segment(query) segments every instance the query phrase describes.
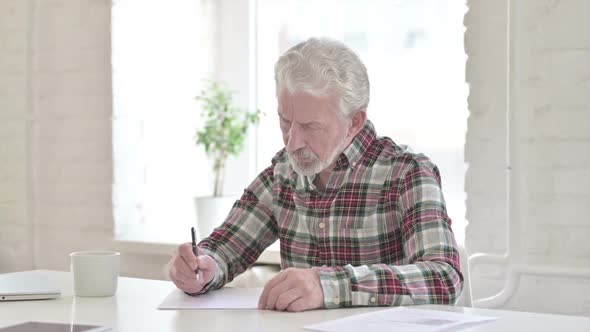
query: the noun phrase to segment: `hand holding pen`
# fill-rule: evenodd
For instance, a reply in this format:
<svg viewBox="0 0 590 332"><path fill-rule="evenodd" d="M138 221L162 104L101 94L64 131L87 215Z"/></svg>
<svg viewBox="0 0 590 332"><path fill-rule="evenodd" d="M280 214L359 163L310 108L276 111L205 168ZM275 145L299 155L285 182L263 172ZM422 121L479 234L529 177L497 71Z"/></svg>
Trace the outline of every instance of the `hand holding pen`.
<svg viewBox="0 0 590 332"><path fill-rule="evenodd" d="M204 254L199 248L196 243L195 228L191 229L191 241L183 244L179 246L177 251L173 257L170 263L169 277L180 290L192 294L201 292L204 286L208 284L214 278L217 265L211 256Z"/></svg>

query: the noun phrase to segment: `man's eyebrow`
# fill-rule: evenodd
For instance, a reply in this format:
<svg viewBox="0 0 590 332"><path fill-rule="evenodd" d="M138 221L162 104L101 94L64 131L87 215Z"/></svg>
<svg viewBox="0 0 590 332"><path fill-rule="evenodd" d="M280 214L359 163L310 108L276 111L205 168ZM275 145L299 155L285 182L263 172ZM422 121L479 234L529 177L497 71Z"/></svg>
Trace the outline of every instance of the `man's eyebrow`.
<svg viewBox="0 0 590 332"><path fill-rule="evenodd" d="M297 123L298 125L305 126L317 125L321 126L323 125L322 122L313 120L311 121L302 123L298 122ZM291 121L282 116L283 115L279 112L277 112L279 118L288 123L291 123Z"/></svg>
<svg viewBox="0 0 590 332"><path fill-rule="evenodd" d="M300 125L306 126L317 125L321 126L322 124L321 122L317 121L308 121L310 122L300 123Z"/></svg>

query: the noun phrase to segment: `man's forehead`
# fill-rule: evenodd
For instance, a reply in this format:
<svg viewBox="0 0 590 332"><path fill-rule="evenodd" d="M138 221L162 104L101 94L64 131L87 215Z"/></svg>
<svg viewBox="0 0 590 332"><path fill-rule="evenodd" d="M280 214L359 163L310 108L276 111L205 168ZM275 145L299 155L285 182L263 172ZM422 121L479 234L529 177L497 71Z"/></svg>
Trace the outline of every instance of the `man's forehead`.
<svg viewBox="0 0 590 332"><path fill-rule="evenodd" d="M318 110L327 110L325 111L333 110L337 105L337 100L332 96L317 96L304 92L299 92L291 93L285 90L284 90L278 95L279 112L284 111L294 110L299 108L304 109L312 108Z"/></svg>

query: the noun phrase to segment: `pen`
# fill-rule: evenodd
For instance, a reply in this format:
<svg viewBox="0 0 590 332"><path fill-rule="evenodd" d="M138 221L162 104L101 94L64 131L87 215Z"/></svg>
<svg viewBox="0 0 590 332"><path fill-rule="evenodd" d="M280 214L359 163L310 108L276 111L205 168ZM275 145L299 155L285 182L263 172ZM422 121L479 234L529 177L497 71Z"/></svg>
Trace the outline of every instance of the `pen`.
<svg viewBox="0 0 590 332"><path fill-rule="evenodd" d="M196 244L195 228L191 226L192 249L192 250L195 256L198 257L198 252ZM195 271L197 280L199 280L199 273L198 266L197 269Z"/></svg>

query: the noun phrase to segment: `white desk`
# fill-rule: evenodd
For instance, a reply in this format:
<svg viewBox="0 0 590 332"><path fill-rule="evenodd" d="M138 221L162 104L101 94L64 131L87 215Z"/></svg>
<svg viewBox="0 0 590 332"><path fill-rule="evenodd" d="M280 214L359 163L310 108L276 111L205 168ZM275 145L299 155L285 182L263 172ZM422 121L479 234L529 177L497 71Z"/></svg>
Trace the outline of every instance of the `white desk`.
<svg viewBox="0 0 590 332"><path fill-rule="evenodd" d="M258 310L224 311L220 310L200 311L193 310L175 311L165 311L155 309L174 287L171 282L119 277L117 296L104 298L82 298L72 296L72 280L69 272L44 271L30 271L18 273L47 273L58 282L62 291L62 298L55 300L0 302L0 328L27 321L70 322L111 326L116 331L156 331L160 332L171 331L281 331L302 331L301 327L305 325L365 312L383 309L384 308L364 308L329 310L318 310L300 313L292 313ZM496 321L461 331L581 331L590 332L590 318L582 317L454 307L430 305L415 307L460 312L499 317Z"/></svg>

